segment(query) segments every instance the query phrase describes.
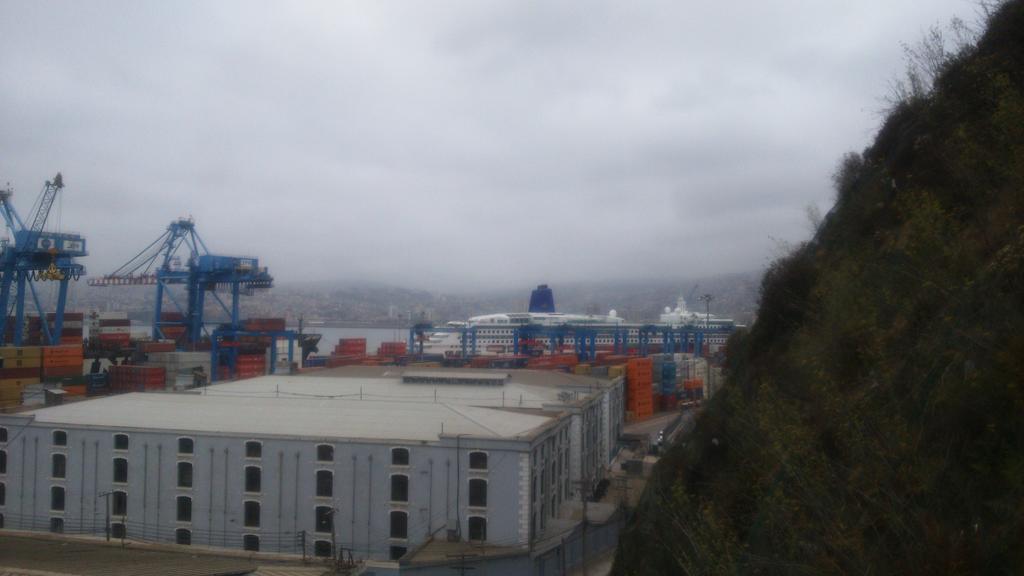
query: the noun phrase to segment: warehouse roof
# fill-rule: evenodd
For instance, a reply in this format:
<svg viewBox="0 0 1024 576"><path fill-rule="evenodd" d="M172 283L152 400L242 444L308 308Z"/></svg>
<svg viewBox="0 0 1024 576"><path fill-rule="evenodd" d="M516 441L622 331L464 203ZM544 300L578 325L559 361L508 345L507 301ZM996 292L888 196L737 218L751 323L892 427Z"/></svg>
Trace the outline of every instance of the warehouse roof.
<svg viewBox="0 0 1024 576"><path fill-rule="evenodd" d="M203 390L204 394L222 396L243 397L344 399L412 402L418 404L444 404L477 406L542 408L547 405L565 403L559 399L560 389L510 382L502 385L428 384L406 384L398 376L391 378L332 377L326 378L299 378L284 376L266 376L266 377L230 382L209 387ZM569 394L578 398L581 394Z"/></svg>
<svg viewBox="0 0 1024 576"><path fill-rule="evenodd" d="M565 382L573 387L588 386L593 379L580 380L570 375L524 371L501 372L510 376L504 385L428 384L403 384L401 371L378 369L377 376L328 374L318 377L269 376L214 385L189 394L131 393L50 407L19 414L34 417L37 422L60 425L158 429L246 435L274 435L329 438L432 441L444 435L462 434L494 438L527 438L560 414L560 406L588 397L586 390L566 390Z"/></svg>

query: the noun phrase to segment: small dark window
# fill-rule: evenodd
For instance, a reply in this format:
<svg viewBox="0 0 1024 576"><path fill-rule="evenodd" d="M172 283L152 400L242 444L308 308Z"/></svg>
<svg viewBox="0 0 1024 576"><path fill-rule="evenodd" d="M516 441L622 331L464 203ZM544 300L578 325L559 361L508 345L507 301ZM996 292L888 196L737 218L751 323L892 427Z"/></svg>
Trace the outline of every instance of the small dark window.
<svg viewBox="0 0 1024 576"><path fill-rule="evenodd" d="M261 490L261 468L256 466L245 466L245 491L251 493L259 493Z"/></svg>
<svg viewBox="0 0 1024 576"><path fill-rule="evenodd" d="M7 471L7 452L4 450L0 450L0 474L5 474Z"/></svg>
<svg viewBox="0 0 1024 576"><path fill-rule="evenodd" d="M471 452L469 455L469 468L475 470L486 470L488 466L488 455L484 452Z"/></svg>
<svg viewBox="0 0 1024 576"><path fill-rule="evenodd" d="M123 516L127 515L127 496L126 492L120 491L114 491L111 496L111 514L117 516Z"/></svg>
<svg viewBox="0 0 1024 576"><path fill-rule="evenodd" d="M245 501L244 506L244 526L249 527L260 527L260 503L255 501Z"/></svg>
<svg viewBox="0 0 1024 576"><path fill-rule="evenodd" d="M321 497L331 497L333 494L333 473L329 470L316 470L316 496Z"/></svg>
<svg viewBox="0 0 1024 576"><path fill-rule="evenodd" d="M178 439L178 454L194 454L194 440L191 438L183 437Z"/></svg>
<svg viewBox="0 0 1024 576"><path fill-rule="evenodd" d="M59 479L66 478L66 455L62 454L52 454L52 470L51 477Z"/></svg>
<svg viewBox="0 0 1024 576"><path fill-rule="evenodd" d="M4 528L4 519L5 519L3 514L0 514L0 529Z"/></svg>
<svg viewBox="0 0 1024 576"><path fill-rule="evenodd" d="M401 539L407 538L407 516L406 512L400 511L392 511L390 514L390 537Z"/></svg>
<svg viewBox="0 0 1024 576"><path fill-rule="evenodd" d="M317 506L315 509L315 532L328 533L332 532L333 526L333 511L331 507L327 506Z"/></svg>
<svg viewBox="0 0 1024 576"><path fill-rule="evenodd" d="M409 466L409 453L408 449L404 448L393 448L392 451L392 465L397 466Z"/></svg>
<svg viewBox="0 0 1024 576"><path fill-rule="evenodd" d="M468 522L469 534L469 539L473 541L485 541L487 538L487 522L486 518L475 516L469 518Z"/></svg>
<svg viewBox="0 0 1024 576"><path fill-rule="evenodd" d="M6 490L5 485L4 483L0 483L0 506L4 506L5 505L6 495Z"/></svg>
<svg viewBox="0 0 1024 576"><path fill-rule="evenodd" d="M322 540L318 540L314 542L314 556L324 558L328 558L332 557L332 546L330 541Z"/></svg>
<svg viewBox="0 0 1024 576"><path fill-rule="evenodd" d="M55 486L51 488L51 498L50 509L54 511L63 511L65 508L65 491L63 487Z"/></svg>
<svg viewBox="0 0 1024 576"><path fill-rule="evenodd" d="M175 542L180 545L191 545L191 531L187 529L177 529L175 532Z"/></svg>
<svg viewBox="0 0 1024 576"><path fill-rule="evenodd" d="M0 427L0 443L6 443L8 440L8 432L6 427Z"/></svg>
<svg viewBox="0 0 1024 576"><path fill-rule="evenodd" d="M403 557L407 552L407 548L400 546L390 546L389 551L389 556L391 560L396 561Z"/></svg>
<svg viewBox="0 0 1024 576"><path fill-rule="evenodd" d="M113 458L113 482L118 483L128 483L128 461L124 458Z"/></svg>
<svg viewBox="0 0 1024 576"><path fill-rule="evenodd" d="M391 476L391 496L390 500L394 502L408 502L408 476L396 474Z"/></svg>
<svg viewBox="0 0 1024 576"><path fill-rule="evenodd" d="M55 430L52 434L52 442L54 446L67 446L67 432L59 430Z"/></svg>
<svg viewBox="0 0 1024 576"><path fill-rule="evenodd" d="M128 450L129 446L129 436L126 434L114 434L114 450Z"/></svg>
<svg viewBox="0 0 1024 576"><path fill-rule="evenodd" d="M317 446L317 461L326 462L330 462L334 460L334 447L330 445L322 444Z"/></svg>
<svg viewBox="0 0 1024 576"><path fill-rule="evenodd" d="M177 496L177 522L191 522L192 518L192 499L187 496Z"/></svg>
<svg viewBox="0 0 1024 576"><path fill-rule="evenodd" d="M50 519L50 531L54 533L64 533L64 518L55 517Z"/></svg>
<svg viewBox="0 0 1024 576"><path fill-rule="evenodd" d="M190 462L182 461L177 463L177 486L183 488L191 488L193 485L193 464Z"/></svg>
<svg viewBox="0 0 1024 576"><path fill-rule="evenodd" d="M469 482L469 505L475 507L487 507L487 481L480 479L471 479Z"/></svg>
<svg viewBox="0 0 1024 576"><path fill-rule="evenodd" d="M126 529L125 524L121 523L111 523L111 537L118 539L122 539L126 538Z"/></svg>
<svg viewBox="0 0 1024 576"><path fill-rule="evenodd" d="M245 452L247 458L260 458L262 451L262 446L261 442L255 441L247 441L245 445Z"/></svg>
<svg viewBox="0 0 1024 576"><path fill-rule="evenodd" d="M260 547L260 540L258 535L248 534L243 536L243 549L247 551L259 551Z"/></svg>

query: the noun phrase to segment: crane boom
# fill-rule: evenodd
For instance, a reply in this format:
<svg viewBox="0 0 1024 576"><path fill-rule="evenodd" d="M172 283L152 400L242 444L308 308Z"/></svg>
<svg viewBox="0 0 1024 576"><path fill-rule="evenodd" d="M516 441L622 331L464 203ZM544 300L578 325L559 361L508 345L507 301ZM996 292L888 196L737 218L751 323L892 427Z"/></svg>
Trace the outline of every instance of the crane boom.
<svg viewBox="0 0 1024 576"><path fill-rule="evenodd" d="M35 245L36 241L44 228L53 204L59 191L63 188L62 175L58 172L52 181L46 181L42 195L41 193L39 204L26 237L26 244L23 248L29 248Z"/></svg>

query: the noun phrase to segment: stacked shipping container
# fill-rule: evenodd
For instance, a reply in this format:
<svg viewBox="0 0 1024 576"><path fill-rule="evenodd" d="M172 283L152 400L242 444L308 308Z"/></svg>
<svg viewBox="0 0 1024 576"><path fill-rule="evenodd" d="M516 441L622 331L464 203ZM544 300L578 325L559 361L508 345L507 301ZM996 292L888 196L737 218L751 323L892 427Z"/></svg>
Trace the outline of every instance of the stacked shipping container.
<svg viewBox="0 0 1024 576"><path fill-rule="evenodd" d="M186 328L184 324L185 319L183 314L179 312L161 312L161 324L160 329L164 337L172 340L179 341L183 339L186 332ZM163 325L166 322L176 323L175 324Z"/></svg>
<svg viewBox="0 0 1024 576"><path fill-rule="evenodd" d="M578 357L574 354L557 354L553 355L549 355L530 357L527 362L527 368L534 369L550 369L568 371L572 371L579 362Z"/></svg>
<svg viewBox="0 0 1024 576"><path fill-rule="evenodd" d="M136 392L164 390L166 382L166 371L164 367L132 365L116 365L109 368L108 376L110 389L114 393Z"/></svg>
<svg viewBox="0 0 1024 576"><path fill-rule="evenodd" d="M90 324L89 328L90 338L96 340L105 348L119 348L128 347L130 340L131 322L126 312L98 312L90 315Z"/></svg>
<svg viewBox="0 0 1024 576"><path fill-rule="evenodd" d="M335 348L333 352L334 355L350 356L355 355L366 356L366 338L341 338Z"/></svg>
<svg viewBox="0 0 1024 576"><path fill-rule="evenodd" d="M62 327L59 343L62 345L76 345L80 348L83 341L84 317L84 313L78 312L65 312ZM47 319L48 325L52 328L54 327L55 317L55 313L47 313Z"/></svg>
<svg viewBox="0 0 1024 576"><path fill-rule="evenodd" d="M84 369L83 350L81 344L64 346L42 347L42 379L45 384L57 384L69 394L76 395L84 395L86 390L86 378L83 373Z"/></svg>
<svg viewBox="0 0 1024 576"><path fill-rule="evenodd" d="M19 405L22 401L22 393L27 385L40 383L41 349L35 346L24 346L22 347L0 347L0 360L2 364L0 368L0 408L4 408Z"/></svg>
<svg viewBox="0 0 1024 576"><path fill-rule="evenodd" d="M267 332L284 331L286 328L286 320L283 318L250 318L243 321L243 330L254 332Z"/></svg>
<svg viewBox="0 0 1024 576"><path fill-rule="evenodd" d="M362 364L366 356L366 338L341 338L329 357L326 361L326 367L334 367L352 365L357 365Z"/></svg>
<svg viewBox="0 0 1024 576"><path fill-rule="evenodd" d="M626 410L632 414L634 419L643 419L653 415L653 399L651 386L653 377L653 361L649 358L630 358L626 364L626 377L627 395Z"/></svg>
<svg viewBox="0 0 1024 576"><path fill-rule="evenodd" d="M405 342L398 341L394 342L381 342L378 348L377 355L379 356L392 357L405 355L407 351L407 345Z"/></svg>
<svg viewBox="0 0 1024 576"><path fill-rule="evenodd" d="M236 361L236 378L241 379L250 378L264 375L266 372L266 358L265 354L259 354L251 353L249 354L238 354Z"/></svg>

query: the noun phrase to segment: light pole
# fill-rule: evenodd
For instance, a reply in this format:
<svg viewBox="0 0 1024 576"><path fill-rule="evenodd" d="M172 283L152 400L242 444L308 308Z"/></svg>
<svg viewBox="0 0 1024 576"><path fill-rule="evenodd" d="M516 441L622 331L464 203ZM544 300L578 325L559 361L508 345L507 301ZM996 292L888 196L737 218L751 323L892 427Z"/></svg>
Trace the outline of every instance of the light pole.
<svg viewBox="0 0 1024 576"><path fill-rule="evenodd" d="M110 491L106 491L98 494L98 498L99 497L105 498L105 533L106 541L110 541L111 534L110 513L110 497L113 493Z"/></svg>
<svg viewBox="0 0 1024 576"><path fill-rule="evenodd" d="M332 506L327 513L328 518L330 518L331 526L331 556L335 569L337 569L339 559L338 559L336 543L335 514L337 509Z"/></svg>
<svg viewBox="0 0 1024 576"><path fill-rule="evenodd" d="M714 296L710 294L705 294L701 296L700 295L699 300L705 302L706 306L706 311L705 328L709 328L709 320L710 314L709 310L711 301L714 300Z"/></svg>

